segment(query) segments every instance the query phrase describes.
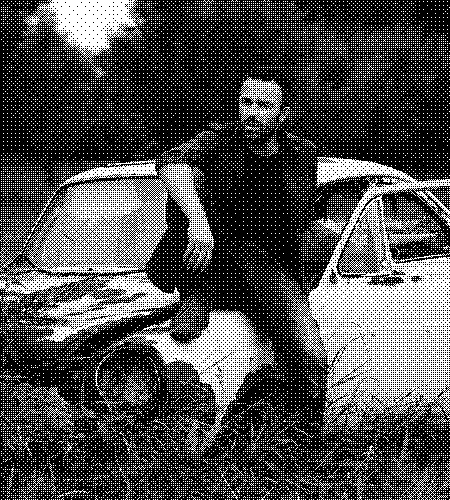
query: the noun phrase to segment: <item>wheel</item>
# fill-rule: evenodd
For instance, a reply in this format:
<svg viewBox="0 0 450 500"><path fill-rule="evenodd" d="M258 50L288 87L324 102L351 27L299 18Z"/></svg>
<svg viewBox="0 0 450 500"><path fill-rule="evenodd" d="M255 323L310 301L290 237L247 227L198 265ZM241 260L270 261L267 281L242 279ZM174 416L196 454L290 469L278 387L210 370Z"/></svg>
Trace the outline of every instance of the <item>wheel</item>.
<svg viewBox="0 0 450 500"><path fill-rule="evenodd" d="M106 355L97 366L94 379L97 392L103 399L111 411L122 413L150 413L155 410L161 394L161 371L163 364L157 351L149 345L130 343L123 344Z"/></svg>

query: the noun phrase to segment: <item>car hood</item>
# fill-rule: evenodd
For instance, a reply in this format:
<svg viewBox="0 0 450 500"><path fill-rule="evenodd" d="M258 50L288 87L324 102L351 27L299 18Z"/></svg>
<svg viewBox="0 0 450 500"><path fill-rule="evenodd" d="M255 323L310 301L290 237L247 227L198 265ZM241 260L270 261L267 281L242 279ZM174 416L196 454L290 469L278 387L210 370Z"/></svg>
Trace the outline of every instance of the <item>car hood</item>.
<svg viewBox="0 0 450 500"><path fill-rule="evenodd" d="M67 350L73 353L91 338L101 334L107 340L116 340L118 335L125 335L168 319L173 315L179 300L179 293L167 294L156 288L143 272L115 275L53 275L39 271L30 271L22 273L6 274L1 277L1 310L3 339L6 349L21 357L26 349L31 349L37 357L51 359L47 356L49 349Z"/></svg>

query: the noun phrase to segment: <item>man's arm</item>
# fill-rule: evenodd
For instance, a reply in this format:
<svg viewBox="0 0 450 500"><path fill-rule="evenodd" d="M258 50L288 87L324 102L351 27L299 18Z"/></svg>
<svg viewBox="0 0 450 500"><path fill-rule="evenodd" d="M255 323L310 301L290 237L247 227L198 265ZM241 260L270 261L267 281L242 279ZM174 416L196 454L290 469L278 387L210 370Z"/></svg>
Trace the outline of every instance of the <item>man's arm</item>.
<svg viewBox="0 0 450 500"><path fill-rule="evenodd" d="M211 259L214 246L214 241L205 212L198 196L194 181L191 167L187 164L171 163L161 168L159 175L174 200L178 204L189 221L188 236L188 246L184 255L183 259L187 266L196 270L205 268Z"/></svg>
<svg viewBox="0 0 450 500"><path fill-rule="evenodd" d="M203 269L209 262L212 256L212 251L214 247L214 241L206 215L198 194L192 168L192 164L201 151L211 143L208 133L204 133L165 154L158 160L157 165L159 176L171 195L188 219L189 223L188 235L189 243L183 258L189 267L196 269Z"/></svg>
<svg viewBox="0 0 450 500"><path fill-rule="evenodd" d="M159 176L168 190L172 197L182 210L188 219L191 225L204 225L208 223L203 206L200 201L196 187L191 166L187 163L168 163L163 165L159 171Z"/></svg>

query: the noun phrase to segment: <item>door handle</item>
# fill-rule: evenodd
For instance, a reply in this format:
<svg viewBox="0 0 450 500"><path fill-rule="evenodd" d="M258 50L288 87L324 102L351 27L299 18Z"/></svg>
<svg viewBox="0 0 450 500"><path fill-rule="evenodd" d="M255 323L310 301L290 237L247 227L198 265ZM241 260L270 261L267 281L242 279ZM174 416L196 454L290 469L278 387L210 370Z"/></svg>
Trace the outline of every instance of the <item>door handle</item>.
<svg viewBox="0 0 450 500"><path fill-rule="evenodd" d="M396 285L404 282L404 280L401 276L397 275L381 275L377 276L373 276L369 282L369 284L378 285Z"/></svg>

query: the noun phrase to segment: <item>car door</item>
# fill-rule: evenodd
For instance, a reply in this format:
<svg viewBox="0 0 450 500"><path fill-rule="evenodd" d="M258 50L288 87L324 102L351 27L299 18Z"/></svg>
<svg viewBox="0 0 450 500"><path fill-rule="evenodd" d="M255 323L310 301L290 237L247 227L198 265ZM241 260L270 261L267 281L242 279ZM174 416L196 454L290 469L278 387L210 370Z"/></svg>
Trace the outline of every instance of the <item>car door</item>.
<svg viewBox="0 0 450 500"><path fill-rule="evenodd" d="M319 323L330 363L329 394L331 401L342 403L352 401L373 405L402 400L407 395L435 399L450 383L450 339L448 315L450 275L450 215L438 199L448 198L450 182L436 182L395 185L371 189L361 200L343 233L340 241L318 286L310 295L311 308ZM434 198L430 190L439 196Z"/></svg>

